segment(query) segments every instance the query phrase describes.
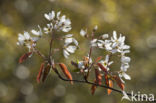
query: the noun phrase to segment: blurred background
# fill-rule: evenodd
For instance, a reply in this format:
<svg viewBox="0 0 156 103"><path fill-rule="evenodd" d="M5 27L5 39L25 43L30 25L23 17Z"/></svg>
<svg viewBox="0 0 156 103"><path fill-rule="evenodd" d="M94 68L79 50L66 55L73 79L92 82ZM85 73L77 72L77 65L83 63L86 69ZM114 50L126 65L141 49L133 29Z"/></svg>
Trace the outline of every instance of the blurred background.
<svg viewBox="0 0 156 103"><path fill-rule="evenodd" d="M105 33L113 34L112 33L114 29L119 33L121 33L126 36L126 43L131 46L131 52L128 56L132 58L128 72L132 79L131 81L126 81L126 90L130 92L132 90L137 93L139 90L141 94L147 93L148 94L154 94L156 97L156 55L156 0L88 0L0 0L0 103L120 103L122 95L115 92L108 96L105 88L97 88L96 92L94 96L91 95L90 90L91 85L76 84L72 85L57 78L57 77L52 71L47 79L45 83L37 84L36 80L36 76L38 72L40 65L42 61L39 57L35 55L22 64L18 64L18 60L21 55L28 51L16 45L18 33L23 33L23 31L29 31L32 29L37 28L38 23L43 28L47 22L44 18L43 14L52 11L50 10L60 11L68 16L72 22L72 31L69 33L73 33L80 43L80 49L68 60L64 59L61 52L56 55L56 60L69 64L71 60L82 59L81 56L86 55L88 51L87 41L83 38L79 36L80 29L83 28L83 29L88 28L88 31L91 31L94 26L98 25L98 30L95 35L101 35ZM46 44L45 40L41 40L38 45L38 48L44 53L46 53L48 49L48 44ZM100 55L103 53L100 51L96 51L95 55ZM72 73L75 79L78 77L78 74ZM131 103L124 99L123 103ZM73 66L70 66L70 70L72 71Z"/></svg>

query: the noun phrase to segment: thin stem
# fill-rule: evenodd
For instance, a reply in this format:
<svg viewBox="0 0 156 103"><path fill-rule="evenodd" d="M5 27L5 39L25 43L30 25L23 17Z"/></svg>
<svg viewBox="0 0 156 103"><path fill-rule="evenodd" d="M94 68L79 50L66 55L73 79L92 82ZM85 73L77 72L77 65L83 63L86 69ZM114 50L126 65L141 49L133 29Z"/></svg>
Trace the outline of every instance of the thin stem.
<svg viewBox="0 0 156 103"><path fill-rule="evenodd" d="M53 37L53 31L51 35L50 45L49 54L48 58L51 65L51 61L52 49Z"/></svg>
<svg viewBox="0 0 156 103"><path fill-rule="evenodd" d="M40 56L42 59L46 60L46 58L40 51L35 48L34 49L36 54Z"/></svg>

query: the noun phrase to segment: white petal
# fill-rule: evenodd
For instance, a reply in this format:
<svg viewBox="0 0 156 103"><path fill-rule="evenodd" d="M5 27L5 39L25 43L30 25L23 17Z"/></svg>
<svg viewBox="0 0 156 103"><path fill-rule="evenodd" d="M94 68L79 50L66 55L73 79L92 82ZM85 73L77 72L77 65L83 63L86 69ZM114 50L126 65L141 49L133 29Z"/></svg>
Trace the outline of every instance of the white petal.
<svg viewBox="0 0 156 103"><path fill-rule="evenodd" d="M51 20L50 19L48 14L44 14L44 16L47 20Z"/></svg>
<svg viewBox="0 0 156 103"><path fill-rule="evenodd" d="M109 55L106 55L105 60L107 64L109 60Z"/></svg>
<svg viewBox="0 0 156 103"><path fill-rule="evenodd" d="M51 19L54 19L55 15L55 12L53 10L51 14Z"/></svg>
<svg viewBox="0 0 156 103"><path fill-rule="evenodd" d="M66 26L69 26L71 23L70 19L66 19L64 23Z"/></svg>
<svg viewBox="0 0 156 103"><path fill-rule="evenodd" d="M27 38L27 40L30 39L30 36L28 32L24 32L24 36L26 40Z"/></svg>
<svg viewBox="0 0 156 103"><path fill-rule="evenodd" d="M63 27L62 30L64 32L68 32L73 28L69 27Z"/></svg>
<svg viewBox="0 0 156 103"><path fill-rule="evenodd" d="M109 35L107 34L103 34L102 37L102 39L105 39L109 37Z"/></svg>
<svg viewBox="0 0 156 103"><path fill-rule="evenodd" d="M59 17L61 13L60 11L58 12L57 13L57 19L61 18Z"/></svg>
<svg viewBox="0 0 156 103"><path fill-rule="evenodd" d="M80 35L84 37L85 36L87 32L85 30L81 29L80 34Z"/></svg>
<svg viewBox="0 0 156 103"><path fill-rule="evenodd" d="M121 62L124 63L129 63L131 59L131 58L126 56L122 56L121 58Z"/></svg>
<svg viewBox="0 0 156 103"><path fill-rule="evenodd" d="M108 67L109 66L115 62L112 61L108 63Z"/></svg>
<svg viewBox="0 0 156 103"><path fill-rule="evenodd" d="M64 36L68 38L73 36L73 34L68 34Z"/></svg>
<svg viewBox="0 0 156 103"><path fill-rule="evenodd" d="M73 38L73 41L76 46L78 46L78 41L77 40Z"/></svg>
<svg viewBox="0 0 156 103"><path fill-rule="evenodd" d="M125 72L126 72L129 67L129 64L127 63L122 63L121 66L121 70Z"/></svg>
<svg viewBox="0 0 156 103"><path fill-rule="evenodd" d="M65 49L69 52L72 53L74 53L76 49L76 46L69 46Z"/></svg>
<svg viewBox="0 0 156 103"><path fill-rule="evenodd" d="M68 45L73 42L73 38L66 38L65 41L65 45Z"/></svg>
<svg viewBox="0 0 156 103"><path fill-rule="evenodd" d="M98 28L97 24L94 28L94 30L97 30Z"/></svg>
<svg viewBox="0 0 156 103"><path fill-rule="evenodd" d="M113 37L116 41L117 38L117 34L116 31L113 31Z"/></svg>
<svg viewBox="0 0 156 103"><path fill-rule="evenodd" d="M68 57L70 54L65 50L63 50L63 54L65 58L69 58Z"/></svg>
<svg viewBox="0 0 156 103"><path fill-rule="evenodd" d="M39 34L39 32L33 29L32 31L31 29L32 34L33 34L38 36Z"/></svg>
<svg viewBox="0 0 156 103"><path fill-rule="evenodd" d="M128 80L131 80L131 77L127 74L125 72L121 74L123 75L123 77Z"/></svg>

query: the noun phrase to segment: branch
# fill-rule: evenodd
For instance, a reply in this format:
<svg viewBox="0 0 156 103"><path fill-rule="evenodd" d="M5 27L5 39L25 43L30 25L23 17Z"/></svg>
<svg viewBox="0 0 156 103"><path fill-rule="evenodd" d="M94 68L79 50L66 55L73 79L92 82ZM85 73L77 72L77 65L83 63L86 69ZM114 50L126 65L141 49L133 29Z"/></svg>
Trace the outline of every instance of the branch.
<svg viewBox="0 0 156 103"><path fill-rule="evenodd" d="M42 59L46 60L46 58L40 51L35 48L34 47L35 53L37 53Z"/></svg>
<svg viewBox="0 0 156 103"><path fill-rule="evenodd" d="M53 68L53 65L52 67L54 71L60 79L64 81L71 82L72 81L76 83L80 83L92 85L96 85L96 86L105 88L110 89L121 94L122 94L124 93L120 90L113 88L110 87L105 85L99 85L99 84L88 81L84 80L71 80L63 78L59 73L56 68ZM132 94L127 92L128 97L129 96L132 96ZM140 97L141 99L141 97L137 95L135 96L136 98ZM156 102L156 100L155 98L154 101L151 102ZM143 98L143 100L146 100L146 98ZM147 100L149 100L148 98Z"/></svg>

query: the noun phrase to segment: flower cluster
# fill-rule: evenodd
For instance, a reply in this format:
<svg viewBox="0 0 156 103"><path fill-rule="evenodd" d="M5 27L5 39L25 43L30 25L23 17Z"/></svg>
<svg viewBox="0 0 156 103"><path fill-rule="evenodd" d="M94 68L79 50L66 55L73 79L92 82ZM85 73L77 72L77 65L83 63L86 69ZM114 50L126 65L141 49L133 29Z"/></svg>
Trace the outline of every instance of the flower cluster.
<svg viewBox="0 0 156 103"><path fill-rule="evenodd" d="M130 46L125 44L125 36L121 36L123 35L121 33L119 37L118 38L116 31L113 31L113 36L109 38L109 36L108 34L104 34L97 38L93 37L94 36L94 32L95 30L93 28L92 39L90 42L90 48L94 47L107 51L108 54L105 55L105 60L100 60L98 59L95 61L99 60L97 64L98 66L98 70L102 72L103 70L104 74L103 72L105 79L107 87L108 86L112 86L112 80L115 80L118 85L123 91L123 95L125 96L124 85L125 81L122 78L129 80L132 78L127 74L126 75L127 70L129 67L129 63L131 60L131 58L125 55L130 52ZM120 57L121 67L120 65L120 70L116 72L117 74L118 75L114 75L114 72L111 70L110 65L114 63L113 61L110 61L110 57L115 54L118 55ZM95 69L96 73L95 72L96 78L95 82L99 84L101 84L101 76L97 71L97 69ZM80 35L84 37L88 37L88 35L87 30L85 30L81 29L80 34ZM82 62L78 62L78 65L81 65L81 69L83 69L87 66L84 66L84 61L80 61ZM95 87L93 84L92 93L94 93L95 89ZM108 94L112 93L111 92L108 88ZM90 67L91 67L91 63L90 65L87 69Z"/></svg>
<svg viewBox="0 0 156 103"><path fill-rule="evenodd" d="M20 34L22 33L18 34L18 40L17 45L25 46L29 49L29 53L31 51L33 51L33 49L36 45L36 44L39 39L40 37L41 39L42 34L43 34L40 26L38 24L38 28L39 30L38 31L33 29L31 32L33 33L31 33L33 36L30 35L30 33L25 31L24 34Z"/></svg>
<svg viewBox="0 0 156 103"><path fill-rule="evenodd" d="M54 30L66 32L68 32L72 29L71 24L71 23L70 19L66 19L66 16L65 15L61 16L60 17L61 12L54 13L56 12L54 11L51 12L47 14L44 14L44 17L49 21L51 22L48 24L47 23L47 27L44 27L44 30L46 34L47 34L53 31Z"/></svg>
<svg viewBox="0 0 156 103"><path fill-rule="evenodd" d="M68 32L70 31L72 27L71 28L71 23L70 19L66 19L66 16L65 15L61 16L61 12L54 13L56 12L54 11L51 12L47 14L45 12L44 16L49 22L50 23L46 24L48 26L43 28L43 30L38 24L38 30L36 30L32 29L30 33L26 32L25 31L23 35L21 34L19 34L18 39L17 45L26 46L29 50L29 52L34 52L34 48L36 45L36 44L40 37L41 38L43 34L47 34L54 33L51 31L57 31ZM65 58L69 58L68 57L70 54L75 52L75 51L78 47L78 41L72 37L74 35L72 34L66 34L68 35L61 37L64 39L63 54Z"/></svg>
<svg viewBox="0 0 156 103"><path fill-rule="evenodd" d="M130 46L125 44L125 36L120 35L118 38L116 31L113 31L113 36L109 37L109 35L108 34L104 34L96 38L96 37L95 33L99 26L95 26L92 32L90 33L87 32L87 28L86 30L81 29L80 34L82 36L90 40L89 52L87 56L84 56L82 60L78 60L77 62L71 61L71 64L75 66L76 68L76 72L78 72L83 75L84 78L87 84L92 84L91 91L93 95L95 91L97 87L97 86L101 86L103 82L108 88L107 89L108 96L112 91L114 81L121 89L124 95L123 99L124 98L126 98L126 93L124 90L125 85L124 87L125 80L124 82L123 78L129 80L132 78L127 74L126 73L129 67L129 63L131 60L131 58L125 55L130 52ZM56 63L54 62L53 53L55 53L56 47L55 49L53 45L52 47L53 42L58 42L58 40L63 41L63 45L64 46L60 47L63 51L63 55L66 59L70 56L68 55L75 53L76 49L80 48L78 47L79 44L77 40L73 37L73 34L66 34L63 36L59 35L57 36L53 36L55 35L62 32L69 32L72 28L70 19L66 18L66 16L65 15L61 16L61 12L58 12L52 11L49 13L45 13L44 16L47 21L50 22L46 24L46 27L42 28L38 25L38 30L33 29L29 32L24 32L24 34L19 34L18 39L17 45L24 46L26 46L29 50L29 52L24 54L19 60L19 63L22 63L24 61L34 53L35 53L40 56L44 60L41 64L39 72L37 76L37 81L39 84L41 80L43 83L46 79L51 68L56 74L57 74L59 78L66 81L70 81L72 85L74 81L71 74L64 63ZM48 56L47 57L40 52L36 47L37 42L40 38L44 37L43 34L49 34L50 39L50 43L49 47L50 47ZM120 64L121 62L120 70L116 71L112 71L111 67L110 66L116 62L111 60L111 58L114 55L120 57ZM94 52L94 48L98 48L102 50L106 51L104 55L97 56L95 60L93 59L92 54ZM88 78L91 73L89 72L93 71L94 69L95 74L95 78L93 84L92 82L88 82ZM57 69L56 66L58 64L65 76L68 80L64 79ZM105 82L102 81L105 79ZM104 59L102 58L105 57ZM78 81L80 80L75 80Z"/></svg>
<svg viewBox="0 0 156 103"><path fill-rule="evenodd" d="M126 56L125 54L130 52L130 46L125 44L125 36L121 36L123 35L121 33L119 37L117 37L117 35L116 31L113 31L113 37L112 37L109 39L108 40L109 36L108 34L103 34L100 38L102 39L96 39L96 38L90 41L91 46L93 47L97 47L101 49L103 49L109 52L108 54L114 55L113 54L119 53L119 55L121 58L121 64L120 71L117 73L119 73L119 77L121 78L123 77L128 80L130 80L131 79L129 75L127 74L126 73L126 72L129 67L130 57ZM109 71L109 67L108 69L109 65L110 65L114 62L113 61L109 62L109 55L106 55L106 59L105 61L101 61L105 68L107 68ZM123 83L125 82L121 79ZM82 31L79 33L82 34Z"/></svg>

